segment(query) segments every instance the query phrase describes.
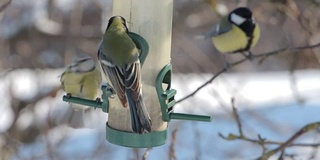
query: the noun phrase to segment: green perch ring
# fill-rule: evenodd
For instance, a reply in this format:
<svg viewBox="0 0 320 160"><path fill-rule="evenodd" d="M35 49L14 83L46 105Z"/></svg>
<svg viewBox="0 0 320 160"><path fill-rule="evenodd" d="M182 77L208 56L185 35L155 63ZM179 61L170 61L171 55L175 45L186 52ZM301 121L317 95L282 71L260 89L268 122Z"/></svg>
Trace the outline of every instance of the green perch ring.
<svg viewBox="0 0 320 160"><path fill-rule="evenodd" d="M172 119L190 120L210 122L212 120L211 116L197 115L177 113L173 113L173 107L175 103L174 97L177 91L171 88L171 75L172 67L170 63L162 69L158 75L156 80L155 85L157 92L159 101L161 106L162 116L163 121L169 122ZM168 132L168 128L162 131L157 131L148 133L140 134L135 133L131 132L123 131L112 128L106 122L106 138L108 142L118 145L127 147L136 148L146 148L158 146L165 144L167 140ZM109 102L108 98L114 94L111 89L111 87L108 83L102 86L102 99L92 100L84 99L67 95L63 96L63 101L80 104L88 106L95 108L100 108L103 112L108 113L109 109ZM141 50L140 60L142 66L148 54L149 48L147 41L144 38L137 34L129 31L129 35L137 46L137 48ZM166 85L165 90L161 85Z"/></svg>

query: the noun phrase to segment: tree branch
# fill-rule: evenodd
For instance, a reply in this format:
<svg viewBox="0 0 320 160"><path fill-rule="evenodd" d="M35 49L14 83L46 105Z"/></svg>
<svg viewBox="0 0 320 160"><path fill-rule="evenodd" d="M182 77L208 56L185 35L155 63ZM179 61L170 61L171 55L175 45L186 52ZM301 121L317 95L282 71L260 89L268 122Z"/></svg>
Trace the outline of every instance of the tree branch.
<svg viewBox="0 0 320 160"><path fill-rule="evenodd" d="M251 60L254 60L260 58L259 63L261 63L267 58L270 56L282 53L285 51L298 51L320 47L320 42L318 43L313 45L309 45L300 47L294 47L292 48L288 47L265 53L260 54L256 54L252 55ZM241 64L249 59L246 58L244 58L240 60L232 63L227 67L225 67L216 73L213 77L208 80L194 91L181 99L176 101L176 105L177 104L193 96L203 88L209 84L218 77L218 76L227 71L231 68L240 64Z"/></svg>
<svg viewBox="0 0 320 160"><path fill-rule="evenodd" d="M152 149L153 148L147 148L142 158L142 160L147 160L149 156L150 152Z"/></svg>
<svg viewBox="0 0 320 160"><path fill-rule="evenodd" d="M233 112L233 117L235 118L239 131L240 136L243 136L242 125L240 119L240 117L237 111L237 108L235 106L235 100L233 97L231 100Z"/></svg>
<svg viewBox="0 0 320 160"><path fill-rule="evenodd" d="M230 132L228 136L224 136L223 134L219 133L220 137L226 140L241 140L257 144L261 146L263 151L262 156L257 159L260 160L266 160L272 156L273 155L279 152L283 152L282 154L284 154L285 149L289 147L319 147L320 143L293 143L294 141L302 135L308 132L313 131L319 128L320 126L320 122L316 122L308 124L302 128L297 132L290 137L287 141L283 142L274 141L268 140L264 138L263 139L261 135L258 135L258 139L256 139L248 138L243 132L242 126L238 112L234 104L234 99L231 100L231 101L233 109L233 117L234 117L237 124L238 130L238 135L231 133ZM267 145L278 145L278 147L272 150L268 150L266 146Z"/></svg>
<svg viewBox="0 0 320 160"><path fill-rule="evenodd" d="M171 160L176 160L177 159L175 151L176 136L178 129L175 129L172 133L172 140L170 145L169 158Z"/></svg>
<svg viewBox="0 0 320 160"><path fill-rule="evenodd" d="M0 4L0 14L2 12L8 7L12 0L9 0L5 1L5 2Z"/></svg>
<svg viewBox="0 0 320 160"><path fill-rule="evenodd" d="M267 159L271 156L275 154L280 151L282 151L286 148L290 146L294 141L302 135L306 133L314 130L320 127L320 122L316 122L308 124L302 128L292 136L285 142L278 147L274 149L269 151L264 155L261 157L257 159L261 160L259 159L263 160Z"/></svg>

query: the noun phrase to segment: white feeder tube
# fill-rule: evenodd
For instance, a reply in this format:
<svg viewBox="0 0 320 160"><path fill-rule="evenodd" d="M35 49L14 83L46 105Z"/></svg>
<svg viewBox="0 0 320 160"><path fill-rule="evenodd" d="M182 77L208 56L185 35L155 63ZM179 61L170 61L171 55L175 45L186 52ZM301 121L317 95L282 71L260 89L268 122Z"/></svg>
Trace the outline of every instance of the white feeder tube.
<svg viewBox="0 0 320 160"><path fill-rule="evenodd" d="M144 100L152 121L152 131L164 131L167 127L167 123L162 120L162 114L160 105L155 87L155 82L158 74L163 67L170 63L171 47L172 18L173 4L173 0L115 0L113 3L113 15L122 15L128 22L130 32L131 31L139 34L146 39L149 45L149 53L143 66L142 71L143 94ZM132 131L131 126L131 120L128 108L123 108L118 98L110 99L110 105L108 117L108 122L109 126L115 129L127 131Z"/></svg>

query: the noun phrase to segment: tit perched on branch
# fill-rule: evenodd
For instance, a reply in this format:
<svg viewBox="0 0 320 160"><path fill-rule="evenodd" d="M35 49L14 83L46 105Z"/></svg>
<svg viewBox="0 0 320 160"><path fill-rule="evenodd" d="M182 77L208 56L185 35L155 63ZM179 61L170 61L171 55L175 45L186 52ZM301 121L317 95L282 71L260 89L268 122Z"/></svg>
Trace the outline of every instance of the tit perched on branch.
<svg viewBox="0 0 320 160"><path fill-rule="evenodd" d="M61 85L64 91L68 94L72 96L86 99L95 100L100 89L100 84L102 79L99 67L93 59L89 57L78 59L73 62L73 63L69 65L66 69L61 75L60 79ZM70 126L76 128L83 126L83 120L84 110L91 107L89 107L77 104L70 104L74 112L70 117Z"/></svg>
<svg viewBox="0 0 320 160"><path fill-rule="evenodd" d="M130 111L131 120L131 124L133 132L141 134L143 133L150 132L152 123L149 115L143 100L142 92L141 75L141 66L139 58L139 51L136 46L132 39L128 36L128 29L126 21L123 17L119 16L115 16L110 19L98 51L98 58L104 72L106 76L108 76L112 84L114 90L122 103L123 107L129 107Z"/></svg>
<svg viewBox="0 0 320 160"><path fill-rule="evenodd" d="M250 9L245 7L236 8L236 9L229 13L230 14L222 19L219 24L215 25L205 36L205 38L212 38L213 43L217 50L223 53L237 53L239 52L245 54L242 52L249 52L249 59L251 55L250 48L251 50L255 46L258 41L260 37L260 27L256 22Z"/></svg>

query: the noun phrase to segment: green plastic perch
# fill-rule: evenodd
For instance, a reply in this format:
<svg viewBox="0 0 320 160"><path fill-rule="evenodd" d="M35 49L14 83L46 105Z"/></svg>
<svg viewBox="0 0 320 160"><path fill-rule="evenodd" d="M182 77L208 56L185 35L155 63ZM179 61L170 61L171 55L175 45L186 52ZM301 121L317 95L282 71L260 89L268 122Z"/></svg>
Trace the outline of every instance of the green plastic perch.
<svg viewBox="0 0 320 160"><path fill-rule="evenodd" d="M189 120L210 122L212 120L211 116L198 115L179 113L173 113L173 107L175 103L174 97L177 91L171 88L171 73L172 67L170 63L161 70L157 77L155 84L161 108L163 122L164 121L168 122L172 119ZM111 143L127 147L139 148L143 148L159 146L165 144L167 140L168 129L161 131L153 132L142 134L136 134L136 133L118 130L111 128L106 122L106 139ZM103 92L102 96L102 100L98 98L95 100L91 100L74 97L67 95L63 96L63 101L80 104L88 106L95 108L100 108L104 112L108 113L109 109L109 102L108 98L115 95L112 91L111 87L108 83L100 88ZM144 38L137 34L130 32L129 35L133 40L137 46L141 51L140 57L141 65L143 65L148 53L149 48L148 44ZM163 85L167 85L164 90Z"/></svg>
<svg viewBox="0 0 320 160"><path fill-rule="evenodd" d="M175 113L173 112L173 108L175 104L175 100L174 97L176 93L176 90L171 88L171 76L172 68L171 64L167 64L160 72L156 80L156 88L158 96L162 111L162 119L165 121L169 121L172 119L189 120L200 121L209 122L213 121L211 116L199 115L189 114L179 113ZM162 86L166 86L165 88Z"/></svg>
<svg viewBox="0 0 320 160"><path fill-rule="evenodd" d="M72 95L67 95L63 96L63 101L69 102L72 103L80 104L88 106L95 108L99 108L102 109L103 112L108 113L109 105L109 103L108 98L112 96L113 94L111 90L109 88L108 84L101 86L101 90L103 91L102 98L102 99L106 99L108 100L101 101L100 97L95 100L91 100L75 97L70 96Z"/></svg>

